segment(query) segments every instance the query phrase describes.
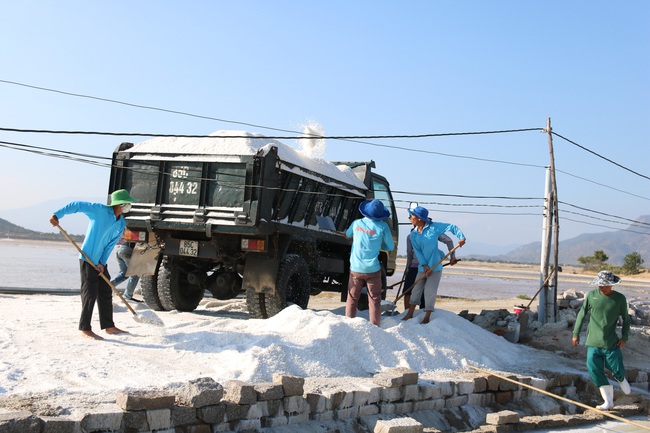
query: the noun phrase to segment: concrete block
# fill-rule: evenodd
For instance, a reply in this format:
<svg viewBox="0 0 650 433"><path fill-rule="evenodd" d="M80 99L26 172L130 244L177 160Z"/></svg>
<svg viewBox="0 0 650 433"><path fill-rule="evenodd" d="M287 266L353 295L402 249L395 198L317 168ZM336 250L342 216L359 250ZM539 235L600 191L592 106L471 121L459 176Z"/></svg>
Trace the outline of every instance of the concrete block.
<svg viewBox="0 0 650 433"><path fill-rule="evenodd" d="M184 425L188 425L193 424L197 422L197 417L196 408L192 407L180 406L171 409L171 426L174 427Z"/></svg>
<svg viewBox="0 0 650 433"><path fill-rule="evenodd" d="M246 415L243 417L246 419L252 419L265 417L269 416L268 406L266 401L262 401L249 406Z"/></svg>
<svg viewBox="0 0 650 433"><path fill-rule="evenodd" d="M340 404L344 398L347 392L340 390L329 390L322 393L326 400L326 410L335 410L339 408Z"/></svg>
<svg viewBox="0 0 650 433"><path fill-rule="evenodd" d="M481 393L487 391L487 379L484 377L477 377L473 379L474 383L474 390L473 392L477 393Z"/></svg>
<svg viewBox="0 0 650 433"><path fill-rule="evenodd" d="M254 404L257 400L257 391L255 390L255 386L238 380L233 380L226 383L223 400L238 404Z"/></svg>
<svg viewBox="0 0 650 433"><path fill-rule="evenodd" d="M397 367L393 368L387 369L387 373L393 375L402 375L402 385L414 385L418 383L419 374L415 371L409 368L405 367Z"/></svg>
<svg viewBox="0 0 650 433"><path fill-rule="evenodd" d="M121 391L116 394L116 403L122 410L129 411L145 410L166 409L170 409L174 407L176 399L176 396L160 391L132 390L130 391Z"/></svg>
<svg viewBox="0 0 650 433"><path fill-rule="evenodd" d="M494 394L490 393L476 393L468 395L468 403L466 404L472 405L476 405L485 407L494 404L495 400Z"/></svg>
<svg viewBox="0 0 650 433"><path fill-rule="evenodd" d="M281 384L284 392L284 396L288 397L293 396L302 396L304 392L304 383L305 379L295 376L278 373L273 375L273 382Z"/></svg>
<svg viewBox="0 0 650 433"><path fill-rule="evenodd" d="M285 397L283 400L283 406L285 415L290 416L303 413L309 413L310 407L305 398L301 396L292 396L290 397Z"/></svg>
<svg viewBox="0 0 650 433"><path fill-rule="evenodd" d="M245 419L249 409L251 405L242 405L229 402L225 402L225 416L224 418L225 422L229 422L236 421L243 419Z"/></svg>
<svg viewBox="0 0 650 433"><path fill-rule="evenodd" d="M379 413L379 407L375 404L369 404L362 406L358 407L358 412L360 417L363 416L375 415Z"/></svg>
<svg viewBox="0 0 650 433"><path fill-rule="evenodd" d="M424 400L435 399L443 397L443 392L442 388L433 383L427 382L421 382L418 384L420 393L418 400Z"/></svg>
<svg viewBox="0 0 650 433"><path fill-rule="evenodd" d="M106 410L100 413L92 413L84 415L80 422L82 431L101 431L105 430L107 431L118 430L121 428L123 416L123 412L116 407L114 411ZM168 409L165 410L169 413Z"/></svg>
<svg viewBox="0 0 650 433"><path fill-rule="evenodd" d="M354 391L345 391L343 397L338 406L339 410L341 408L345 408L352 407L354 404L354 398L355 396Z"/></svg>
<svg viewBox="0 0 650 433"><path fill-rule="evenodd" d="M529 397L524 400L527 406L529 406L536 416L540 416L553 415L562 414L562 406L555 398L544 396L540 397Z"/></svg>
<svg viewBox="0 0 650 433"><path fill-rule="evenodd" d="M339 420L350 419L354 419L358 418L359 414L359 408L357 407L348 407L346 408L342 408L335 411L335 419Z"/></svg>
<svg viewBox="0 0 650 433"><path fill-rule="evenodd" d="M409 385L405 385L402 390L402 399L405 401L415 401L419 400L420 394L420 388L418 384L413 384Z"/></svg>
<svg viewBox="0 0 650 433"><path fill-rule="evenodd" d="M122 429L127 430L144 431L148 430L148 424L147 420L146 411L124 411L122 418Z"/></svg>
<svg viewBox="0 0 650 433"><path fill-rule="evenodd" d="M326 410L327 399L323 395L315 393L308 393L304 396L307 402L310 407L310 413L318 413L325 412Z"/></svg>
<svg viewBox="0 0 650 433"><path fill-rule="evenodd" d="M375 433L422 433L424 430L424 426L413 418L407 417L397 418L389 420L378 420L373 431Z"/></svg>
<svg viewBox="0 0 650 433"><path fill-rule="evenodd" d="M381 391L380 402L392 402L397 401L402 399L402 388L383 388Z"/></svg>
<svg viewBox="0 0 650 433"><path fill-rule="evenodd" d="M368 404L370 397L370 391L360 390L356 390L352 392L353 398L352 406L359 407Z"/></svg>
<svg viewBox="0 0 650 433"><path fill-rule="evenodd" d="M56 417L42 416L40 417L44 424L43 429L43 433L82 433L80 422L80 420L73 419L64 417ZM0 427L0 431L4 431L2 427ZM146 423L143 428L146 429ZM25 430L28 432L30 430Z"/></svg>
<svg viewBox="0 0 650 433"><path fill-rule="evenodd" d="M257 394L256 400L260 401L278 399L282 399L285 395L281 384L270 382L255 384L254 388Z"/></svg>
<svg viewBox="0 0 650 433"><path fill-rule="evenodd" d="M518 413L513 411L506 410L498 412L486 414L486 424L497 425L512 424L520 422L520 417Z"/></svg>
<svg viewBox="0 0 650 433"><path fill-rule="evenodd" d="M387 372L383 372L373 375L373 383L386 388L400 388L403 384L403 376L398 374L391 374Z"/></svg>
<svg viewBox="0 0 650 433"><path fill-rule="evenodd" d="M462 396L449 397L445 399L445 407L448 408L458 407L463 405L468 404L469 398L467 395L460 395Z"/></svg>
<svg viewBox="0 0 650 433"><path fill-rule="evenodd" d="M466 395L471 394L475 392L475 384L473 380L469 381L465 380L461 381L456 382L457 393L459 395Z"/></svg>
<svg viewBox="0 0 650 433"><path fill-rule="evenodd" d="M209 424L215 424L224 422L226 408L224 404L205 406L197 409L197 417L201 420Z"/></svg>
<svg viewBox="0 0 650 433"><path fill-rule="evenodd" d="M455 395L455 386L453 382L449 381L435 381L434 384L441 389L442 397L449 397Z"/></svg>
<svg viewBox="0 0 650 433"><path fill-rule="evenodd" d="M269 400L263 403L267 404L266 405L268 409L268 416L270 417L274 417L284 415L284 410L283 401L281 400Z"/></svg>
<svg viewBox="0 0 650 433"><path fill-rule="evenodd" d="M14 411L16 412L0 413L0 432L5 433L41 433L43 421L28 411Z"/></svg>
<svg viewBox="0 0 650 433"><path fill-rule="evenodd" d="M395 406L396 413L408 413L413 412L414 404L413 402L397 402L396 401Z"/></svg>
<svg viewBox="0 0 650 433"><path fill-rule="evenodd" d="M380 413L381 414L394 414L396 413L395 404L391 403L384 403L378 405Z"/></svg>
<svg viewBox="0 0 650 433"><path fill-rule="evenodd" d="M156 409L154 410L146 410L147 421L150 430L166 429L171 427L171 409Z"/></svg>
<svg viewBox="0 0 650 433"><path fill-rule="evenodd" d="M224 394L223 386L209 377L204 377L190 381L178 390L177 395L178 404L197 408L205 406L218 404L221 400Z"/></svg>

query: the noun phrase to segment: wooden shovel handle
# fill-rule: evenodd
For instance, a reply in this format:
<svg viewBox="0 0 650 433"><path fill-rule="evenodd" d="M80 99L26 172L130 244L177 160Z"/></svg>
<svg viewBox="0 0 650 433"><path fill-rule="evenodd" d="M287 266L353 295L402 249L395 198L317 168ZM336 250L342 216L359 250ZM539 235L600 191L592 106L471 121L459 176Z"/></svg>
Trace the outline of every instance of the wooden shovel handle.
<svg viewBox="0 0 650 433"><path fill-rule="evenodd" d="M59 224L57 226L61 232L74 246L83 256L87 262L91 265L96 268L96 266L93 262L87 255ZM122 301L133 315L137 315L135 311L110 281L103 272L100 274L113 291Z"/></svg>

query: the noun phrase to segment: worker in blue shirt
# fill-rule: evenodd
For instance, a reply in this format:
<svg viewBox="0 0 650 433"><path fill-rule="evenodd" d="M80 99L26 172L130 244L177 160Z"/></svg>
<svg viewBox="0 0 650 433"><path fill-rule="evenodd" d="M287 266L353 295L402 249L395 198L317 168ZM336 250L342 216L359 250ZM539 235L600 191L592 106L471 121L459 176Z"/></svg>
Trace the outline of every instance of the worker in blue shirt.
<svg viewBox="0 0 650 433"><path fill-rule="evenodd" d="M380 306L381 302L382 282L381 265L378 257L381 249L392 251L395 246L389 226L384 220L390 216L390 212L379 199L365 201L360 204L359 210L364 217L353 222L346 232L346 237L353 239L350 260L350 273L348 287L348 295L346 305L346 316L352 318L356 317L358 303L364 284L367 288L369 303L369 318L371 323L380 326L381 312Z"/></svg>
<svg viewBox="0 0 650 433"><path fill-rule="evenodd" d="M59 225L59 220L66 215L77 213L84 213L90 220L85 238L81 249L96 266L89 264L80 254L81 286L80 290L82 306L79 329L84 336L98 340L103 338L93 332L91 326L91 320L95 302L98 306L100 326L107 334L118 334L127 332L116 327L113 321L112 289L101 277L102 273L110 280L107 264L111 252L118 241L126 225L123 214L130 210L131 203L137 201L125 190L117 190L111 194L111 200L109 205L79 201L74 201L55 211L49 221L55 227Z"/></svg>
<svg viewBox="0 0 650 433"><path fill-rule="evenodd" d="M429 323L431 313L434 309L440 280L442 275L442 263L439 263L445 254L438 247L438 240L441 235L447 232L451 232L459 239L458 244L461 248L466 242L465 235L456 225L452 224L432 221L428 216L428 210L420 205L412 209L408 209L410 221L416 227L410 234L413 250L419 262L417 282L412 291L408 313L401 320L407 320L413 317L414 309L420 302L420 298L424 294L425 302L425 316L421 324Z"/></svg>

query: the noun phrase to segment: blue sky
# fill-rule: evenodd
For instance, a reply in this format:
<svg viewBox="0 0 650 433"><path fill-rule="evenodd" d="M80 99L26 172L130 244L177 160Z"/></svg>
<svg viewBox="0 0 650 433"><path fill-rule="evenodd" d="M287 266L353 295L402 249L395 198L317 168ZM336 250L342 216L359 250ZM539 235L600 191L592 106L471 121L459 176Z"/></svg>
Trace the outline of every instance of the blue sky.
<svg viewBox="0 0 650 433"><path fill-rule="evenodd" d="M558 137L553 138L560 202L560 240L586 233L625 229L627 221L577 209L572 205L628 219L650 214L650 25L650 3L644 0L620 2L596 1L465 1L355 2L241 1L38 2L0 0L0 37L3 41L0 73L0 127L7 128L186 134L207 134L220 129L240 129L272 135L292 135L263 128L161 112L29 88L11 82L297 132L308 122L318 122L329 136L427 134L543 128L550 116L554 132L643 176L622 169ZM515 133L415 139L371 139L362 143L328 140L326 160L376 160L377 170L389 179L403 207L412 200L427 204L435 220L455 223L466 233L469 242L508 246L541 240L541 201L549 150L547 134L537 131ZM0 181L4 184L0 210L18 209L54 199L102 197L107 193L109 169L0 147ZM141 141L145 138L36 134L0 131L0 141L106 156L122 141ZM537 197L541 200L464 199L452 197L424 196L419 193L477 196ZM387 145L430 152L424 153L376 146ZM506 208L502 205L536 207Z"/></svg>

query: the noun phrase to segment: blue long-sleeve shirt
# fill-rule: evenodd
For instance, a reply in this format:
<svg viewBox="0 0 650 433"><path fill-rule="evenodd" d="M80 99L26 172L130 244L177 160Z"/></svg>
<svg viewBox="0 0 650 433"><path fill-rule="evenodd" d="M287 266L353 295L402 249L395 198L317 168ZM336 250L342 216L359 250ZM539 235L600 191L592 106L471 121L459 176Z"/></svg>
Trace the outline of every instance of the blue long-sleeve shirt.
<svg viewBox="0 0 650 433"><path fill-rule="evenodd" d="M350 270L354 272L363 273L373 273L379 271L381 267L378 257L381 248L391 252L395 246L389 226L385 221L375 221L364 217L353 222L346 232L346 236L353 239L352 249L350 259Z"/></svg>
<svg viewBox="0 0 650 433"><path fill-rule="evenodd" d="M437 272L442 270L442 263L438 264L435 268L432 267L444 257L444 253L438 248L438 240L439 236L447 232L451 232L459 239L465 239L465 235L456 225L447 223L435 222L430 222L424 226L421 234L416 229L410 233L411 243L415 254L419 262L418 270L424 273L424 265Z"/></svg>
<svg viewBox="0 0 650 433"><path fill-rule="evenodd" d="M99 203L94 203L78 201L74 201L58 209L54 214L59 220L68 215L81 212L85 214L90 220L85 238L81 248L86 255L92 260L95 265L106 264L114 247L118 241L125 228L126 223L123 217L116 218L112 207ZM83 255L80 255L80 259L84 259Z"/></svg>

